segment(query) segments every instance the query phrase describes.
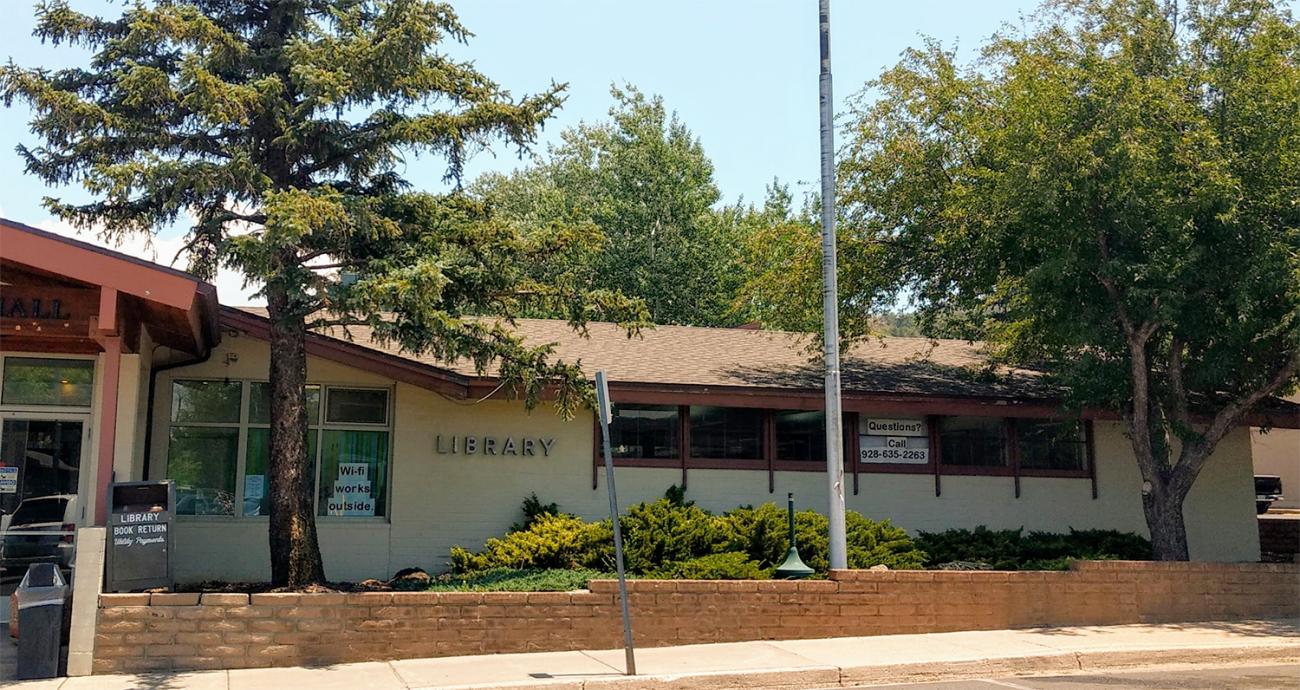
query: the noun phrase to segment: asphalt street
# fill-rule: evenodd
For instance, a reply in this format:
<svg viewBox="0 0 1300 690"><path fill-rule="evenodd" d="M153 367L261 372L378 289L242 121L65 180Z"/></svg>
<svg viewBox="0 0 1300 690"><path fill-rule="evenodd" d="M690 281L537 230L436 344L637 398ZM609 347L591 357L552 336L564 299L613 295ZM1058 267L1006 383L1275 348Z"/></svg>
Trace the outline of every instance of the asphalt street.
<svg viewBox="0 0 1300 690"><path fill-rule="evenodd" d="M1283 690L1300 687L1300 664L1292 665L1261 666L1106 673L1043 677L1010 677L929 683L862 686L873 688L889 688L899 690L995 690L1002 688L1025 690L1113 690L1120 688L1159 690Z"/></svg>

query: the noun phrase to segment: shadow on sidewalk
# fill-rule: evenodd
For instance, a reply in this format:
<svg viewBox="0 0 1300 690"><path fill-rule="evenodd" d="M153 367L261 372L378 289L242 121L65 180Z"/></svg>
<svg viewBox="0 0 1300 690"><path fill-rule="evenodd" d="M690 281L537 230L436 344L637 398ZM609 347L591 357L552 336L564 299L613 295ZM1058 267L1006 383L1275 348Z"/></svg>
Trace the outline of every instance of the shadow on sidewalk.
<svg viewBox="0 0 1300 690"><path fill-rule="evenodd" d="M1156 631L1209 631L1249 637L1283 637L1300 638L1300 620L1288 619L1277 620L1261 620L1239 621L1218 620L1162 623L1158 622L1109 626L1085 626L1024 628L1020 630L1048 635L1075 636L1105 634L1118 634L1138 625Z"/></svg>

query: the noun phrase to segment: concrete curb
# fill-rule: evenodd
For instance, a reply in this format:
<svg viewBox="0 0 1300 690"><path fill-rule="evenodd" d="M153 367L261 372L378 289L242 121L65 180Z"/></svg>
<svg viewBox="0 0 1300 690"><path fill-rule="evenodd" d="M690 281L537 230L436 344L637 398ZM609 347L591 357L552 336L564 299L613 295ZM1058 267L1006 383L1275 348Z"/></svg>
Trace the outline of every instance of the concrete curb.
<svg viewBox="0 0 1300 690"><path fill-rule="evenodd" d="M782 669L764 669L751 672L730 671L571 680L552 678L516 684L413 686L411 690L535 690L541 688L548 690L719 690L784 690L814 688L850 688L877 684L934 682L1007 676L1064 675L1161 667L1204 667L1258 664L1300 663L1300 643L1299 639L1295 645L1249 645L1164 649L1055 653L953 662L937 662L839 667L813 666Z"/></svg>

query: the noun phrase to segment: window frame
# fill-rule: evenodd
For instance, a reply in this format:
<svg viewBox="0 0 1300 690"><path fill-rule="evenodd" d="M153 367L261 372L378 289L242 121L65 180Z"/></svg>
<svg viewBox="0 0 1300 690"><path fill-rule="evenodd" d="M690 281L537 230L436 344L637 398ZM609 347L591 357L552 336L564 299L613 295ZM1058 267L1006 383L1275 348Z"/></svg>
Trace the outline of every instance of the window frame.
<svg viewBox="0 0 1300 690"><path fill-rule="evenodd" d="M318 381L309 381L304 385L320 387L320 401L316 421L308 419L308 431L318 435L313 461L312 510L318 523L362 524L391 522L394 480L395 416L395 386ZM160 424L157 444L158 468L149 473L158 478L167 478L170 455L170 433L173 426L195 426L238 429L234 500L235 514L178 515L178 519L186 521L210 521L224 523L232 521L269 521L268 515L245 515L243 511L250 429L270 429L270 422L251 422L251 400L254 384L270 384L266 379L205 376L176 376L158 380L161 390L155 394L167 394L165 414L155 414L151 424ZM369 516L335 516L319 514L323 443L321 438L327 429L342 431L380 431L388 434L386 458L388 486L384 493L383 515ZM237 422L172 422L172 386L179 381L203 381L240 383L240 414ZM381 390L386 392L385 424L328 422L326 409L328 390L333 389Z"/></svg>
<svg viewBox="0 0 1300 690"><path fill-rule="evenodd" d="M1093 498L1097 497L1095 446L1092 420L1050 416L1009 417L1001 414L981 415L962 414L954 415L903 413L884 409L867 411L856 409L843 412L845 475L852 475L856 495L859 474L888 474L933 475L936 496L941 495L940 480L942 476L972 476L1005 477L1013 479L1017 499L1020 494L1021 477L1091 479L1093 483ZM612 458L614 466L621 467L664 468L680 469L682 473L681 485L685 487L690 469L718 469L769 472L769 492L774 490L775 472L826 472L825 461L780 460L776 458L776 413L784 411L809 411L819 409L816 405L786 405L778 408L740 405L718 405L714 400L709 406L736 407L761 410L764 415L764 458L728 460L695 457L690 454L691 423L689 415L690 403L677 405L680 428L678 435L678 453L676 458ZM928 462L922 464L864 463L860 461L859 420L867 415L898 415L923 418L927 425L930 452ZM1078 470L1020 468L1016 419L1052 421L1078 421L1083 439L1083 467ZM1004 433L1008 462L1003 466L975 466L947 464L943 462L939 428L943 419L952 417L981 417L999 419ZM600 420L593 414L593 463L592 488L598 488L600 467L604 464ZM635 400L628 404L668 404Z"/></svg>

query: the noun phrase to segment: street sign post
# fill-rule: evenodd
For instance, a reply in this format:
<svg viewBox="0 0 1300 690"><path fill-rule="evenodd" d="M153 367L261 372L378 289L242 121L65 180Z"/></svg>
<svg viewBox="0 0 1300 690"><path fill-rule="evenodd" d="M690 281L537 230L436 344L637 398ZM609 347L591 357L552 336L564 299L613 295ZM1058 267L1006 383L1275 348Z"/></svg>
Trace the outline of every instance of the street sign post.
<svg viewBox="0 0 1300 690"><path fill-rule="evenodd" d="M617 575L619 587L624 637L626 675L636 675L633 642L623 554L623 548L619 518L609 427L612 414L612 405L609 395L606 377L602 370L596 373L598 412L602 432L604 461L614 539Z"/></svg>

